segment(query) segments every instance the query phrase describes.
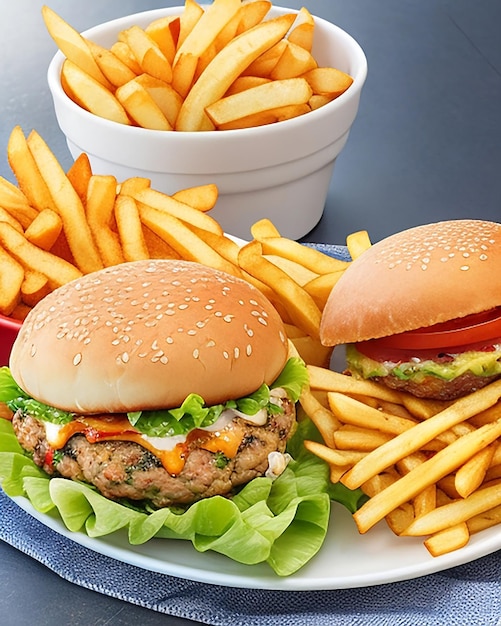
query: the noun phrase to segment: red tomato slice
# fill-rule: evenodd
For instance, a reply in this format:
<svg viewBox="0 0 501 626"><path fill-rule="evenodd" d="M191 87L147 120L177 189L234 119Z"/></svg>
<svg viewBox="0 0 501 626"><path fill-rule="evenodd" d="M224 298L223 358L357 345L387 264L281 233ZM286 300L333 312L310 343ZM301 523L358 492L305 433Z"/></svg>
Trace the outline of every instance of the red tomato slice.
<svg viewBox="0 0 501 626"><path fill-rule="evenodd" d="M472 344L488 344L501 339L501 307L484 312L455 319L439 324L365 342L362 344L370 344L374 349L423 350L441 348L463 347Z"/></svg>

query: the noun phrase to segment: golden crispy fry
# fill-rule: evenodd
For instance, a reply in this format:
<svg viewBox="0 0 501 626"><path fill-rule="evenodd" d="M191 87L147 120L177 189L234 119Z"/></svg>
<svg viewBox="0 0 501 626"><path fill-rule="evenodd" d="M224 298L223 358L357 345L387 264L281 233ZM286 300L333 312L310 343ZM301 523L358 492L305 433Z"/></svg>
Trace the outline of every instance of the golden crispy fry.
<svg viewBox="0 0 501 626"><path fill-rule="evenodd" d="M335 441L335 433L340 426L339 420L334 416L332 412L323 406L308 388L304 388L302 392L299 401L302 408L318 429L327 446L331 448L336 448Z"/></svg>
<svg viewBox="0 0 501 626"><path fill-rule="evenodd" d="M0 176L0 206L19 222L24 228L28 227L31 222L36 216L38 212L29 203L28 199L20 189L4 178Z"/></svg>
<svg viewBox="0 0 501 626"><path fill-rule="evenodd" d="M117 182L114 176L93 175L89 182L86 206L86 214L90 230L96 246L102 260L103 265L107 267L119 264L125 260L117 233L113 230L111 226L114 215Z"/></svg>
<svg viewBox="0 0 501 626"><path fill-rule="evenodd" d="M22 233L25 231L20 221L17 219L10 213L0 205L0 221L4 221L7 222L17 230Z"/></svg>
<svg viewBox="0 0 501 626"><path fill-rule="evenodd" d="M118 57L122 63L128 67L135 75L139 75L143 73L142 69L128 45L125 41L117 41L111 46L110 51Z"/></svg>
<svg viewBox="0 0 501 626"><path fill-rule="evenodd" d="M92 169L87 153L81 153L73 163L67 172L67 177L84 205L86 201L88 184L92 174Z"/></svg>
<svg viewBox="0 0 501 626"><path fill-rule="evenodd" d="M8 224L0 222L0 242L5 250L9 252L22 266L46 275L49 280L49 286L53 289L58 287L82 276L82 272L76 267L64 260L49 252L42 250L25 239L25 237Z"/></svg>
<svg viewBox="0 0 501 626"><path fill-rule="evenodd" d="M224 233L218 222L208 215L172 197L152 189L144 189L132 195L136 201L142 205L146 205L160 211L168 213L187 223L220 235Z"/></svg>
<svg viewBox="0 0 501 626"><path fill-rule="evenodd" d="M273 5L270 0L252 0L241 5L239 13L239 22L236 34L240 34L255 26L263 20Z"/></svg>
<svg viewBox="0 0 501 626"><path fill-rule="evenodd" d="M294 19L294 15L285 15L262 23L232 40L229 44L219 52L190 90L181 108L176 125L176 129L183 131L197 130L206 126L207 116L205 112L206 107L222 97L229 87L245 68L263 52L279 41L290 27Z"/></svg>
<svg viewBox="0 0 501 626"><path fill-rule="evenodd" d="M318 274L314 272L307 267L298 262L276 254L263 254L264 257L286 272L299 284L303 286L312 280L318 277Z"/></svg>
<svg viewBox="0 0 501 626"><path fill-rule="evenodd" d="M206 212L212 209L216 204L219 192L218 188L215 184L209 183L180 190L171 195L173 198L200 211Z"/></svg>
<svg viewBox="0 0 501 626"><path fill-rule="evenodd" d="M251 76L269 78L271 73L276 65L287 46L287 42L282 39L266 50L256 59L242 72L242 76Z"/></svg>
<svg viewBox="0 0 501 626"><path fill-rule="evenodd" d="M394 508L411 499L427 487L445 476L463 464L479 450L488 445L501 435L501 422L489 424L474 432L464 436L437 453L432 457L412 470L387 489L373 497L353 515L360 533L364 533ZM429 534L435 530L421 530L426 527L422 520L432 519L437 509L415 521L411 527L406 530L406 534ZM344 476L342 482L348 487L356 482L353 478L353 470L373 456L375 452L371 452ZM401 437L416 431L419 427L431 423L427 421L380 447L377 452L397 441ZM498 488L499 502L495 502L493 497L491 507L501 503L501 489ZM483 490L486 500L492 494ZM456 515L454 522L465 521ZM485 510L489 507L483 509L475 510L472 515ZM371 471L368 476L372 476L379 472ZM468 498L473 498L474 494Z"/></svg>
<svg viewBox="0 0 501 626"><path fill-rule="evenodd" d="M460 399L440 413L417 425L411 429L402 433L386 444L374 451L346 477L346 485L350 488L357 488L370 477L404 457L420 449L427 443L456 424L467 419L478 411L495 403L501 396L501 380ZM478 436L480 429L451 443L446 450L450 450L452 446L459 446L464 445L464 440L471 441L467 438ZM459 462L454 468L459 467L463 462ZM478 450L471 451L471 456ZM464 462L470 457L466 457ZM440 452L434 458L438 457Z"/></svg>
<svg viewBox="0 0 501 626"><path fill-rule="evenodd" d="M248 89L268 83L272 80L264 77L256 76L241 76L236 79L228 89L224 95L229 96L238 93L240 93Z"/></svg>
<svg viewBox="0 0 501 626"><path fill-rule="evenodd" d="M84 38L72 27L47 6L43 6L42 11L42 15L46 26L49 33L63 54L88 75L107 89L111 89L111 85L99 68Z"/></svg>
<svg viewBox="0 0 501 626"><path fill-rule="evenodd" d="M463 547L468 543L470 536L469 530L466 523L460 523L449 527L433 535L425 540L424 544L432 556L436 557L445 554Z"/></svg>
<svg viewBox="0 0 501 626"><path fill-rule="evenodd" d="M0 246L0 313L6 316L11 315L15 308L19 304L21 297L21 288L24 278L24 270L22 265L10 254ZM10 224L6 225L17 233ZM6 223L0 222L0 228ZM21 238L23 236L18 233Z"/></svg>
<svg viewBox="0 0 501 626"><path fill-rule="evenodd" d="M292 260L300 264L309 269L316 274L323 274L345 270L349 266L348 262L342 261L329 256L314 248L303 245L296 241L283 237L261 237L256 229L252 235L261 243L264 254L276 254Z"/></svg>
<svg viewBox="0 0 501 626"><path fill-rule="evenodd" d="M51 209L43 209L31 223L25 232L25 237L33 244L45 250L50 250L58 239L63 227L62 221L59 215Z"/></svg>
<svg viewBox="0 0 501 626"><path fill-rule="evenodd" d="M143 223L143 234L150 258L155 259L157 258L162 259L180 259L181 255L177 252L163 239L145 225Z"/></svg>
<svg viewBox="0 0 501 626"><path fill-rule="evenodd" d="M90 40L85 40L98 66L102 73L113 87L119 87L133 79L136 75L125 62L110 50Z"/></svg>
<svg viewBox="0 0 501 626"><path fill-rule="evenodd" d="M314 454L326 461L327 463L345 468L345 470L365 456L364 452L356 451L352 451L336 450L315 441L305 440L304 443L305 448Z"/></svg>
<svg viewBox="0 0 501 626"><path fill-rule="evenodd" d="M286 106L306 104L311 96L311 89L306 81L301 78L290 78L282 80L275 80L220 99L206 107L205 111L215 125L220 126L259 113Z"/></svg>
<svg viewBox="0 0 501 626"><path fill-rule="evenodd" d="M303 77L307 80L315 94L326 95L331 99L337 97L346 91L350 87L353 82L353 78L347 74L335 68L326 67L320 68L313 68L303 74Z"/></svg>
<svg viewBox="0 0 501 626"><path fill-rule="evenodd" d="M48 208L55 209L54 202L48 187L30 150L28 143L20 126L16 126L12 131L9 138L7 149L8 160L11 168L18 182L19 187L32 206L39 211Z"/></svg>
<svg viewBox="0 0 501 626"><path fill-rule="evenodd" d="M21 299L24 304L30 307L34 306L51 291L48 278L43 274L37 271L29 270L25 270L24 275L24 279L21 286Z"/></svg>
<svg viewBox="0 0 501 626"><path fill-rule="evenodd" d="M119 87L114 94L129 116L138 126L155 130L162 130L167 131L173 128L157 104L148 91L136 80L132 80Z"/></svg>
<svg viewBox="0 0 501 626"><path fill-rule="evenodd" d="M62 71L62 77L65 85L70 89L70 97L77 100L78 104L90 112L103 118L127 125L131 125L129 119L123 107L113 93L66 58L63 64Z"/></svg>
<svg viewBox="0 0 501 626"><path fill-rule="evenodd" d="M271 80L281 80L299 77L309 71L318 67L317 62L310 52L303 47L293 42L289 39L280 58L270 74ZM310 96L313 95L313 89Z"/></svg>
<svg viewBox="0 0 501 626"><path fill-rule="evenodd" d="M197 68L198 61L228 23L238 13L240 6L240 0L215 0L203 13L177 49L173 64L172 85L181 96L185 97L192 85Z"/></svg>
<svg viewBox="0 0 501 626"><path fill-rule="evenodd" d="M53 198L56 210L62 219L64 232L74 258L81 271L85 273L101 269L103 265L100 257L92 238L89 226L86 220L83 205L78 195L54 155L45 142L37 132L33 131L28 138L28 144L31 152Z"/></svg>
<svg viewBox="0 0 501 626"><path fill-rule="evenodd" d="M183 12L181 13L177 46L179 48L202 16L204 11L202 7L194 0L185 0Z"/></svg>
<svg viewBox="0 0 501 626"><path fill-rule="evenodd" d="M254 241L240 248L239 257L239 264L242 269L255 276L274 290L279 298L283 303L293 322L304 330L307 335L319 340L319 331L321 312L309 294L286 273L262 256L262 250L260 242Z"/></svg>
<svg viewBox="0 0 501 626"><path fill-rule="evenodd" d="M149 252L145 241L137 205L133 198L124 195L120 195L116 198L114 211L116 220L117 228L125 261L135 261L149 258Z"/></svg>
<svg viewBox="0 0 501 626"><path fill-rule="evenodd" d="M152 77L147 74L142 74L135 78L135 82L145 89L150 97L155 103L166 119L171 127L174 127L180 109L182 104L182 97L175 91L171 85L157 78Z"/></svg>
<svg viewBox="0 0 501 626"><path fill-rule="evenodd" d="M144 224L163 239L184 259L194 261L231 273L234 266L208 245L199 237L182 221L170 213L157 209L145 204L139 203L139 208L141 220Z"/></svg>
<svg viewBox="0 0 501 626"><path fill-rule="evenodd" d="M242 276L242 272L238 264L238 255L240 247L237 243L225 235L218 234L192 225L189 227L206 243L214 249L234 266L232 273L237 276Z"/></svg>
<svg viewBox="0 0 501 626"><path fill-rule="evenodd" d="M310 294L320 308L323 310L326 304L328 298L334 286L342 275L345 270L339 270L339 271L322 274L314 278L303 286L306 291Z"/></svg>
<svg viewBox="0 0 501 626"><path fill-rule="evenodd" d="M165 16L151 22L144 30L158 46L162 53L172 66L176 50L180 27L180 18L177 16Z"/></svg>
<svg viewBox="0 0 501 626"><path fill-rule="evenodd" d="M268 218L264 218L256 222L252 225L250 230L252 235L256 240L261 241L265 238L280 237L280 233L277 229L275 225Z"/></svg>
<svg viewBox="0 0 501 626"><path fill-rule="evenodd" d="M376 448L389 440L393 435L385 433L378 430L353 426L346 426L342 425L334 434L334 447L337 449L359 450L368 452Z"/></svg>
<svg viewBox="0 0 501 626"><path fill-rule="evenodd" d="M302 47L310 53L313 45L314 29L314 19L310 12L303 6L298 13L296 19L287 37L290 42Z"/></svg>
<svg viewBox="0 0 501 626"><path fill-rule="evenodd" d="M314 389L323 389L327 391L333 391L357 396L358 395L382 399L398 403L400 399L399 393L369 380L359 379L333 371L313 366L308 366L308 371L310 378L310 386Z"/></svg>
<svg viewBox="0 0 501 626"><path fill-rule="evenodd" d="M359 256L365 251L369 249L372 245L369 237L367 231L358 231L347 236L346 241L347 247L350 254L352 260L356 259Z"/></svg>
<svg viewBox="0 0 501 626"><path fill-rule="evenodd" d="M303 104L296 104L277 107L265 111L261 111L220 125L216 128L221 131L257 127L291 119L309 112L310 110L309 105L305 103Z"/></svg>
<svg viewBox="0 0 501 626"><path fill-rule="evenodd" d="M306 336L298 337L292 340L302 359L307 363L323 367L328 367L331 359L332 351L332 347L323 346L319 340L307 335Z"/></svg>
<svg viewBox="0 0 501 626"><path fill-rule="evenodd" d="M132 52L143 72L169 83L172 81L172 66L162 52L153 39L142 29L138 26L133 26L122 32L123 39L127 44Z"/></svg>
<svg viewBox="0 0 501 626"><path fill-rule="evenodd" d="M489 469L496 447L495 443L481 450L470 459L461 467L457 471L455 477L455 487L460 496L464 498L468 496L480 487L485 478L488 469Z"/></svg>
<svg viewBox="0 0 501 626"><path fill-rule="evenodd" d="M118 189L118 194L132 196L133 194L148 188L150 187L151 183L150 179L143 177L131 177L119 184Z"/></svg>

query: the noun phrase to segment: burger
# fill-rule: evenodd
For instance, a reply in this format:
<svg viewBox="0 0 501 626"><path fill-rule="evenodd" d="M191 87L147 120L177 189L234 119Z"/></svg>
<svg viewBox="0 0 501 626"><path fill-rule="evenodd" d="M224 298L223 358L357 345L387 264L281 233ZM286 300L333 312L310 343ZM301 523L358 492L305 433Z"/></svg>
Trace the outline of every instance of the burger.
<svg viewBox="0 0 501 626"><path fill-rule="evenodd" d="M229 496L255 477L279 473L286 463L285 446L295 427L295 403L307 376L302 360L289 356L288 342L281 318L264 295L246 281L193 262L174 260L150 260L121 264L85 276L62 287L47 296L28 314L13 347L8 368L2 369L1 399L11 408L13 430L22 447L47 474L88 483L108 499L143 504L153 509L186 505L216 495Z"/></svg>
<svg viewBox="0 0 501 626"><path fill-rule="evenodd" d="M501 224L470 219L438 222L409 229L379 241L353 261L333 289L324 310L320 331L322 343L328 346L346 344L347 371L355 376L378 381L394 389L406 391L419 397L443 400L452 400L482 387L501 376Z"/></svg>

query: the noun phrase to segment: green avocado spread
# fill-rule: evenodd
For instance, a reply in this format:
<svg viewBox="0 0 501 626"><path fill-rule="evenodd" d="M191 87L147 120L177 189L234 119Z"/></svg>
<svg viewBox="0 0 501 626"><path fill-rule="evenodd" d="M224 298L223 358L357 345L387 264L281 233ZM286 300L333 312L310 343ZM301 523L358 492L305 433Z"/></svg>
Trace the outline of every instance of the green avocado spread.
<svg viewBox="0 0 501 626"><path fill-rule="evenodd" d="M357 350L353 344L346 347L346 358L349 368L355 371L364 378L384 377L391 374L401 380L420 382L430 375L448 381L452 380L469 371L479 377L487 377L501 374L501 345L494 346L495 350L487 351L470 351L453 354L447 353L450 358L442 361L436 361L429 359L412 358L400 361L377 361L366 356Z"/></svg>

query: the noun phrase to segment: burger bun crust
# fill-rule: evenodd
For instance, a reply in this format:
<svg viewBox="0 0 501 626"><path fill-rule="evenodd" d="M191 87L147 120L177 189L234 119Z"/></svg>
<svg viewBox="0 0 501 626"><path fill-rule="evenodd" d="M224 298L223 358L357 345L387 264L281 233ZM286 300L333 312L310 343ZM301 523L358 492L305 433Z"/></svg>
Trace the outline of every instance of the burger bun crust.
<svg viewBox="0 0 501 626"><path fill-rule="evenodd" d="M333 288L324 309L320 331L321 342L327 346L359 342L409 331L488 310L501 305L501 224L479 220L452 220L423 225L403 231L378 242L353 261Z"/></svg>
<svg viewBox="0 0 501 626"><path fill-rule="evenodd" d="M271 384L283 368L288 356L288 344L282 319L264 295L244 280L193 262L173 260L150 260L126 263L87 275L56 290L43 299L28 315L13 346L9 365L13 377L23 390L41 402L64 410L90 414L169 408L179 406L190 393L199 394L209 406L248 395L265 383Z"/></svg>

